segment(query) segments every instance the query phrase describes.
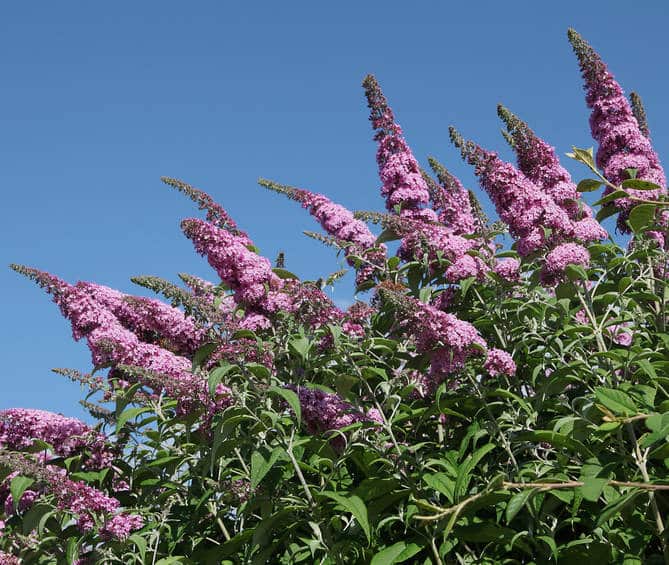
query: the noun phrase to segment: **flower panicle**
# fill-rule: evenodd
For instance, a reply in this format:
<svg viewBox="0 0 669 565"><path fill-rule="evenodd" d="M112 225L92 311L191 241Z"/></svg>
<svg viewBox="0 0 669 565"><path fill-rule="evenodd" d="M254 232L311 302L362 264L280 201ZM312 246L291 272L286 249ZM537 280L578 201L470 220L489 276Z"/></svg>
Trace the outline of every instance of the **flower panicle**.
<svg viewBox="0 0 669 565"><path fill-rule="evenodd" d="M247 237L246 233L239 229L236 223L226 210L222 206L215 202L211 196L205 192L192 186L185 182L175 178L167 177L161 177L162 182L178 190L187 196L198 205L200 210L206 210L207 214L207 220L221 228L241 237Z"/></svg>
<svg viewBox="0 0 669 565"><path fill-rule="evenodd" d="M480 231L480 226L477 222L476 217L473 213L467 191L462 184L460 180L436 159L430 156L427 161L438 179L438 190L435 194L432 187L430 190L433 207L437 212L439 220L456 234L461 235L469 235Z"/></svg>
<svg viewBox="0 0 669 565"><path fill-rule="evenodd" d="M92 391L109 391L110 389L109 385L105 383L101 377L88 373L83 373L77 370L70 368L51 368L52 372L65 377L69 379L70 381L78 383L87 387Z"/></svg>
<svg viewBox="0 0 669 565"><path fill-rule="evenodd" d="M37 284L49 294L58 295L71 286L68 283L53 274L28 266L17 264L10 264L10 268L16 272L25 276Z"/></svg>
<svg viewBox="0 0 669 565"><path fill-rule="evenodd" d="M376 139L379 140L387 136L401 135L401 130L395 122L395 118L386 98L383 93L377 80L373 75L369 74L364 79L362 85L364 89L370 111L370 119L373 129L377 130Z"/></svg>
<svg viewBox="0 0 669 565"><path fill-rule="evenodd" d="M599 144L596 154L596 164L603 172L604 177L613 185L619 185L629 178L629 169L636 169L636 179L649 181L659 186L657 190L638 192L631 188L628 193L633 197L656 200L666 194L666 176L659 159L647 136L647 124L644 128L644 113L639 109L635 112L620 85L596 52L577 32L570 28L568 36L578 59L585 85L587 106L592 110L590 118L590 128L593 137ZM619 211L617 222L618 228L624 233L631 231L627 222L630 211L637 203L631 198L624 197L615 200L613 204ZM614 190L612 186L607 186L603 194L608 195Z"/></svg>
<svg viewBox="0 0 669 565"><path fill-rule="evenodd" d="M327 246L332 247L339 249L344 249L347 247L347 243L333 236L320 233L308 230L304 230L303 234L310 238L320 242Z"/></svg>
<svg viewBox="0 0 669 565"><path fill-rule="evenodd" d="M116 418L114 412L105 407L95 403L85 400L79 400L79 404L94 418L102 420L108 423L114 422Z"/></svg>
<svg viewBox="0 0 669 565"><path fill-rule="evenodd" d="M639 126L640 131L646 138L650 139L650 130L648 125L647 116L643 102L639 94L635 92L630 92L630 102L633 114Z"/></svg>
<svg viewBox="0 0 669 565"><path fill-rule="evenodd" d="M259 185L267 189L286 196L291 199L301 203L303 203L305 199L308 195L308 191L291 186L283 184L267 179L261 177L257 180Z"/></svg>

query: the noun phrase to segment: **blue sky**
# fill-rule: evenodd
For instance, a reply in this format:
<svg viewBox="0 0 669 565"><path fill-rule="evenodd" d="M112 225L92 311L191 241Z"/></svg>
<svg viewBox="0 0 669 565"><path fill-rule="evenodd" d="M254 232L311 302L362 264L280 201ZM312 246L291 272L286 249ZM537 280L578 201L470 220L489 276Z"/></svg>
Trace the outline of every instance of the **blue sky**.
<svg viewBox="0 0 669 565"><path fill-rule="evenodd" d="M160 183L160 175L179 177L208 191L229 210L270 259L285 250L289 269L308 279L339 268L334 252L300 233L318 226L294 203L256 186L259 175L321 192L353 209L382 209L373 145L361 83L366 73L376 74L419 161L434 154L472 188L476 181L448 141L447 128L453 123L467 136L511 158L501 137L494 107L500 101L520 115L563 154L573 146L592 146L579 72L565 34L572 25L596 47L625 89L642 93L657 151L666 156L669 143L666 109L669 7L665 2L587 2L574 5L544 2L238 2L143 1L135 2L4 3L0 8L1 81L0 96L0 177L3 192L2 263L19 262L51 271L70 281L91 280L136 293L129 276L146 273L171 278L183 270L212 279L216 277L179 230L180 219L198 214L187 199ZM79 387L50 372L51 367L91 368L86 345L72 341L69 325L42 291L7 268L0 269L4 319L0 339L5 364L0 387L0 408L24 405L81 416ZM350 285L336 287L333 298L342 302L351 299ZM587 172L566 163L578 177Z"/></svg>

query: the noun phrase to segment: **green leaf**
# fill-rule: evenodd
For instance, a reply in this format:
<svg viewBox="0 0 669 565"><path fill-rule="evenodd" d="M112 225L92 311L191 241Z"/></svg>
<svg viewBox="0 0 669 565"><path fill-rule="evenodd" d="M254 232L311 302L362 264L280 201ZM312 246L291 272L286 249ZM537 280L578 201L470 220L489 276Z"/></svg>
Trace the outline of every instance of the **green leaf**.
<svg viewBox="0 0 669 565"><path fill-rule="evenodd" d="M363 530L367 538L368 542L371 541L371 530L368 520L367 509L363 501L358 496L354 495L346 497L340 494L328 491L321 492L321 494L335 501L347 511L353 515Z"/></svg>
<svg viewBox="0 0 669 565"><path fill-rule="evenodd" d="M454 493L454 482L446 473L436 473L434 474L425 474L422 476L423 480L429 487L446 496L450 503L453 501Z"/></svg>
<svg viewBox="0 0 669 565"><path fill-rule="evenodd" d="M638 411L632 398L625 393L619 390L602 387L597 387L595 390L595 396L598 401L616 415L631 416L635 415Z"/></svg>
<svg viewBox="0 0 669 565"><path fill-rule="evenodd" d="M577 186L577 191L582 193L585 192L591 192L596 190L602 185L602 181L594 179L584 179L579 182Z"/></svg>
<svg viewBox="0 0 669 565"><path fill-rule="evenodd" d="M602 206L621 198L629 197L629 195L626 191L622 190L615 190L615 191L605 196L599 200L593 203L592 206Z"/></svg>
<svg viewBox="0 0 669 565"><path fill-rule="evenodd" d="M609 520L613 518L629 505L640 495L644 494L644 491L640 490L635 490L624 495L606 506L598 518L595 527L597 528Z"/></svg>
<svg viewBox="0 0 669 565"><path fill-rule="evenodd" d="M617 207L611 204L607 204L600 209L595 216L597 221L601 222L605 219L618 213L619 211Z"/></svg>
<svg viewBox="0 0 669 565"><path fill-rule="evenodd" d="M146 406L142 406L140 407L133 407L126 410L117 417L116 422L116 433L118 434L126 423L130 420L135 418L139 415L146 412L150 411L150 408Z"/></svg>
<svg viewBox="0 0 669 565"><path fill-rule="evenodd" d="M267 474L279 458L283 456L285 457L285 450L281 447L277 447L272 450L267 460L260 451L255 451L251 456L251 487L256 488Z"/></svg>
<svg viewBox="0 0 669 565"><path fill-rule="evenodd" d="M271 270L280 278L283 279L291 279L298 280L299 282L299 277L293 273L283 268L276 267Z"/></svg>
<svg viewBox="0 0 669 565"><path fill-rule="evenodd" d="M595 169L593 148L585 149L580 149L573 146L573 153L566 155L587 165L592 169Z"/></svg>
<svg viewBox="0 0 669 565"><path fill-rule="evenodd" d="M138 550L142 564L145 560L145 556L147 547L147 543L145 539L141 536L137 534L132 534L128 539L133 543L134 543Z"/></svg>
<svg viewBox="0 0 669 565"><path fill-rule="evenodd" d="M579 487L581 493L584 499L595 503L601 495L602 491L608 482L608 479L604 478L588 477L583 478L583 486Z"/></svg>
<svg viewBox="0 0 669 565"><path fill-rule="evenodd" d="M636 190L657 190L661 188L660 186L651 182L634 178L636 179L629 179L622 182L621 186L624 188L628 188Z"/></svg>
<svg viewBox="0 0 669 565"><path fill-rule="evenodd" d="M512 496L512 498L508 501L505 512L506 521L508 525L537 491L537 489L524 489Z"/></svg>
<svg viewBox="0 0 669 565"><path fill-rule="evenodd" d="M262 380L267 381L271 377L271 373L269 369L265 366L261 364L253 362L249 362L244 364L244 368L250 371L253 375Z"/></svg>
<svg viewBox="0 0 669 565"><path fill-rule="evenodd" d="M384 229L381 233L377 238L375 243L378 245L384 243L400 239L400 236L392 230L388 229Z"/></svg>
<svg viewBox="0 0 669 565"><path fill-rule="evenodd" d="M633 232L638 233L650 226L654 222L656 207L654 204L640 204L632 209L628 218L628 222Z"/></svg>
<svg viewBox="0 0 669 565"><path fill-rule="evenodd" d="M372 558L370 565L391 565L403 562L412 557L422 550L422 547L414 543L408 544L402 541L400 541L382 550Z"/></svg>
<svg viewBox="0 0 669 565"><path fill-rule="evenodd" d="M588 276L586 271L581 265L573 264L568 264L565 268L565 272L570 280L574 281L579 280L588 281Z"/></svg>
<svg viewBox="0 0 669 565"><path fill-rule="evenodd" d="M208 380L209 393L213 395L215 391L217 386L221 383L222 379L227 375L234 366L234 365L228 363L224 363L223 365L212 370L209 375Z"/></svg>
<svg viewBox="0 0 669 565"><path fill-rule="evenodd" d="M12 496L14 509L16 511L22 496L27 489L35 482L32 478L19 475L11 479L10 488L10 492Z"/></svg>
<svg viewBox="0 0 669 565"><path fill-rule="evenodd" d="M588 457L593 455L591 451L581 442L566 435L548 430L537 430L529 432L521 432L514 438L520 441L545 442L557 447L561 447Z"/></svg>
<svg viewBox="0 0 669 565"><path fill-rule="evenodd" d="M219 344L213 343L207 343L198 348L193 357L192 366L193 371L202 366L203 364L211 355L217 348Z"/></svg>
<svg viewBox="0 0 669 565"><path fill-rule="evenodd" d="M281 388L276 386L272 386L267 390L271 394L275 394L283 398L289 405L292 409L296 416L298 423L301 422L301 406L298 395L293 391L289 389Z"/></svg>
<svg viewBox="0 0 669 565"><path fill-rule="evenodd" d="M22 520L22 530L24 535L29 535L33 530L37 530L39 524L44 517L48 518L48 517L56 512L52 505L42 503L38 503L32 505L25 513Z"/></svg>
<svg viewBox="0 0 669 565"><path fill-rule="evenodd" d="M303 360L307 359L310 347L310 341L306 337L302 336L294 336L289 342L289 348L295 353Z"/></svg>
<svg viewBox="0 0 669 565"><path fill-rule="evenodd" d="M78 557L78 538L74 537L70 537L67 542L66 555L66 559L68 564L73 564Z"/></svg>

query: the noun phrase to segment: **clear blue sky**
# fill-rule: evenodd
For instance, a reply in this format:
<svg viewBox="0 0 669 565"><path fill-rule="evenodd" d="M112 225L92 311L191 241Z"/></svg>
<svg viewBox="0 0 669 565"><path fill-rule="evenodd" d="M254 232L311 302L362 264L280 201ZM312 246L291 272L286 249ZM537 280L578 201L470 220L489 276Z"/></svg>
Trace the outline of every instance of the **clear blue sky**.
<svg viewBox="0 0 669 565"><path fill-rule="evenodd" d="M669 129L666 109L669 7L666 2L582 2L575 5L554 2L193 2L7 2L0 7L1 86L0 91L0 177L3 192L2 263L19 262L49 270L71 281L92 280L133 293L132 274L153 274L172 279L180 270L211 278L215 276L179 231L179 220L197 213L187 199L161 184L160 175L176 176L206 190L224 204L270 259L284 249L288 268L308 279L339 268L334 252L300 234L317 226L295 203L256 187L259 175L322 192L353 209L383 208L361 80L369 71L377 76L419 161L433 153L472 187L475 180L447 139L447 126L454 123L467 136L506 154L494 108L500 100L520 115L561 152L591 143L578 68L566 38L566 27L575 26L600 52L626 90L638 90L644 98L657 151L668 156ZM0 340L3 356L0 407L27 406L80 415L80 388L49 372L55 365L90 370L90 359L85 344L72 341L69 326L43 292L5 267L0 270L4 319ZM350 286L339 286L333 296L342 302L351 298Z"/></svg>

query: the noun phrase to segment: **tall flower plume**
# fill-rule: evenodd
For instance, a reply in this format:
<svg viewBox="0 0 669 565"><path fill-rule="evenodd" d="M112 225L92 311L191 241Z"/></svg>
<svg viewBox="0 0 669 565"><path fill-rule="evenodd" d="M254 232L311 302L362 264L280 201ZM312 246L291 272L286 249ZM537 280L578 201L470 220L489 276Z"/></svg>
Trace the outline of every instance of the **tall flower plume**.
<svg viewBox="0 0 669 565"><path fill-rule="evenodd" d="M518 167L523 174L553 199L556 204L566 212L573 224L571 236L584 243L604 239L608 234L593 217L592 210L581 198L576 186L567 170L561 165L553 147L538 137L526 123L500 104L497 112L504 122L511 137L513 148L517 155Z"/></svg>
<svg viewBox="0 0 669 565"><path fill-rule="evenodd" d="M185 234L193 243L198 253L204 255L225 284L234 292L235 300L263 314L272 314L281 310L291 311L291 303L287 295L281 292L285 285L285 281L277 276L273 271L269 260L248 249L249 241L203 220L193 218L184 220L181 225Z"/></svg>
<svg viewBox="0 0 669 565"><path fill-rule="evenodd" d="M451 140L459 148L464 159L475 167L475 173L479 177L480 183L492 200L499 216L509 227L510 234L517 240L518 251L522 256L538 251L547 245L556 245L573 234L573 225L567 213L551 197L511 164L503 162L496 153L488 151L470 141L465 141L455 128L450 127Z"/></svg>
<svg viewBox="0 0 669 565"><path fill-rule="evenodd" d="M662 187L655 191L628 191L632 196L653 199L666 193L666 177L657 155L637 119L622 89L598 54L575 30L570 29L567 34L579 62L585 84L586 96L586 103L592 110L590 121L592 136L599 144L596 156L596 163L603 171L605 177L614 185L619 185L630 177L626 169L637 169L636 178L652 182ZM625 233L629 231L626 221L634 202L628 198L614 200L614 204L620 211L618 218L618 228ZM607 187L605 194L612 192L613 188Z"/></svg>
<svg viewBox="0 0 669 565"><path fill-rule="evenodd" d="M87 468L98 469L108 466L114 456L107 442L106 436L77 419L46 411L31 409L13 408L0 411L0 448L12 450L23 450L31 447L36 440L41 440L51 445L55 455L62 457L69 457L76 454L88 452L85 462Z"/></svg>
<svg viewBox="0 0 669 565"><path fill-rule="evenodd" d="M99 366L111 365L113 367L123 365L140 367L163 377L158 385L154 382L146 383L158 391L165 391L170 397L179 400L181 413L196 408L216 409L229 405L228 391L222 389L213 406L210 398L207 383L200 377L191 372L191 361L156 345L142 342L135 333L125 328L112 312L94 298L84 283L71 285L48 273L29 268L16 266L15 270L27 274L53 295L63 314L70 321L75 341L86 338L94 365Z"/></svg>
<svg viewBox="0 0 669 565"><path fill-rule="evenodd" d="M417 162L403 136L401 128L395 121L393 113L374 76L368 75L363 82L370 112L370 120L376 132L374 139L378 142L377 161L382 182L381 193L386 199L387 210L394 210L397 205L401 207L400 215L433 221L437 219L434 211L421 207L430 201L430 194Z"/></svg>
<svg viewBox="0 0 669 565"><path fill-rule="evenodd" d="M191 239L197 251L207 257L208 262L217 272L223 281L234 293L235 300L247 308L247 313L259 314L270 317L281 312L295 313L296 317L312 327L318 327L324 323L341 319L343 314L320 289L303 284L293 279L282 279L275 274L268 259L260 256L249 249L240 238L207 222L197 219L187 219L182 222L182 228L187 237Z"/></svg>
<svg viewBox="0 0 669 565"><path fill-rule="evenodd" d="M456 235L473 235L480 226L472 208L469 193L464 187L459 179L433 157L428 157L428 162L440 183L432 187L429 178L426 174L426 180L430 193L433 209L437 212L439 221Z"/></svg>
<svg viewBox="0 0 669 565"><path fill-rule="evenodd" d="M306 190L284 185L265 179L260 179L259 184L264 187L287 196L301 203L320 224L323 229L331 236L350 244L346 249L347 254L361 255L368 263L361 266L357 282L361 283L372 275L376 267L383 269L386 252L386 245L376 243L376 237L369 229L365 223L355 218L352 212L344 207L333 202L323 195ZM355 260L349 260L350 266L355 266Z"/></svg>
<svg viewBox="0 0 669 565"><path fill-rule="evenodd" d="M181 355L188 356L193 354L206 340L206 330L197 326L191 318L185 316L183 312L155 299L128 295L106 286L93 283L78 283L79 287L89 292L95 301L103 305L120 321L123 326L133 332L145 342L157 342Z"/></svg>

